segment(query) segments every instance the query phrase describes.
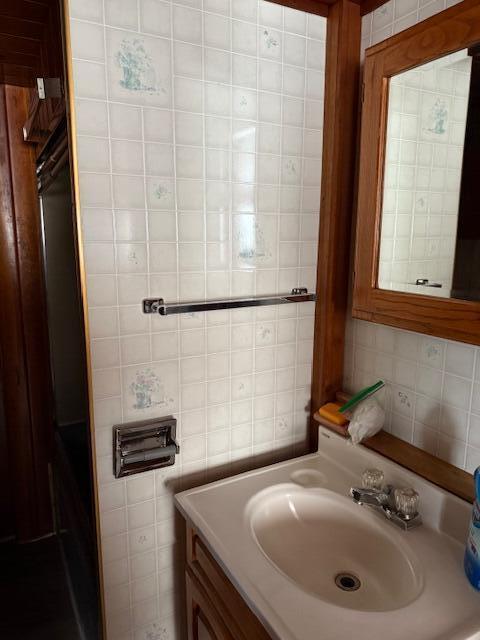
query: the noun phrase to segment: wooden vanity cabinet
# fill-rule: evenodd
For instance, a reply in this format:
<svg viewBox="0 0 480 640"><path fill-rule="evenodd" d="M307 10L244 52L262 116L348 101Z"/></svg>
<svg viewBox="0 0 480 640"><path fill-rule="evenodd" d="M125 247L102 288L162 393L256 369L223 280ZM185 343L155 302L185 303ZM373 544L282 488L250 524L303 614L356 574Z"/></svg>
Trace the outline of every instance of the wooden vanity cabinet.
<svg viewBox="0 0 480 640"><path fill-rule="evenodd" d="M194 529L187 525L186 592L187 608L188 640L271 640L271 636L266 631L263 626L247 605L208 550Z"/></svg>

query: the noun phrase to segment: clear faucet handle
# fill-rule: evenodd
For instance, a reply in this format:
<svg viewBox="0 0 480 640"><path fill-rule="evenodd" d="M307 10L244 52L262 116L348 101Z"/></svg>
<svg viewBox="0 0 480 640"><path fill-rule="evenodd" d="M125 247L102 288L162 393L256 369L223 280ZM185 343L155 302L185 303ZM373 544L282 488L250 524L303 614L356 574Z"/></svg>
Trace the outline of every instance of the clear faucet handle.
<svg viewBox="0 0 480 640"><path fill-rule="evenodd" d="M406 520L413 518L418 513L419 505L419 494L412 488L405 487L407 488L401 488L395 489L394 495L395 505L398 513Z"/></svg>
<svg viewBox="0 0 480 640"><path fill-rule="evenodd" d="M371 469L366 469L362 474L362 487L364 488L380 490L382 489L384 481L384 472L378 469L373 468Z"/></svg>

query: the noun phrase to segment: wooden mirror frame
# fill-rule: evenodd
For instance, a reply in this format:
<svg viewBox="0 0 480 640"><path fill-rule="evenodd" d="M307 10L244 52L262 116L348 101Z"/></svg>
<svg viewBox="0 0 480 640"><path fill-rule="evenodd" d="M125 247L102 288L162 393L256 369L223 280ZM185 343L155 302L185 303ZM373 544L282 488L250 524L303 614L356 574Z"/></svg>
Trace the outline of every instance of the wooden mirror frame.
<svg viewBox="0 0 480 640"><path fill-rule="evenodd" d="M480 42L480 5L478 0L465 0L460 3L367 50L364 69L358 188L358 201L353 302L352 314L356 318L473 344L480 344L480 302L441 298L378 289L378 272L383 195L383 184L389 87L389 79L395 75Z"/></svg>

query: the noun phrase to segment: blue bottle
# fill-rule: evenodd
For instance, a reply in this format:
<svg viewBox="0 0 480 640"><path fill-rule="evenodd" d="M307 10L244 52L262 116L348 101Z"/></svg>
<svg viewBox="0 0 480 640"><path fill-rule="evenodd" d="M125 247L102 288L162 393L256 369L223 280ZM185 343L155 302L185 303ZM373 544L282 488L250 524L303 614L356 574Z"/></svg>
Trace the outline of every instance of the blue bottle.
<svg viewBox="0 0 480 640"><path fill-rule="evenodd" d="M472 518L466 547L464 564L465 572L470 582L475 589L480 591L480 467L474 472L475 500L473 508Z"/></svg>

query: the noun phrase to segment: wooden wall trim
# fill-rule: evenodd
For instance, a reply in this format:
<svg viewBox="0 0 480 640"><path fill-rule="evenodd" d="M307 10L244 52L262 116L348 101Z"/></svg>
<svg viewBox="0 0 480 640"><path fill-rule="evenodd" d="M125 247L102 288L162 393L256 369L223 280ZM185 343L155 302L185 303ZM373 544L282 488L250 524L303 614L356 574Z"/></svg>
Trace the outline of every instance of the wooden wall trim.
<svg viewBox="0 0 480 640"><path fill-rule="evenodd" d="M35 147L23 141L23 126L30 102L30 91L26 88L6 86L5 91L9 132L10 156L12 171L12 189L17 239L17 251L26 371L28 383L28 394L37 504L39 536L51 530L51 504L48 468L53 442L53 420L51 408L51 377L49 363L48 333L46 311L46 298L43 273L43 262L41 244L42 231L35 171L36 163Z"/></svg>
<svg viewBox="0 0 480 640"><path fill-rule="evenodd" d="M105 587L103 569L103 553L101 541L99 491L97 464L95 420L93 397L93 384L87 290L87 279L83 249L83 242L81 212L79 167L78 159L74 83L72 43L70 28L70 0L61 0L61 24L65 69L64 67L66 100L66 111L71 167L74 216L77 244L80 287L85 334L88 401L88 414L90 445L92 464L91 469L95 522L99 593L100 616L99 633L101 638L106 638L107 634L105 610Z"/></svg>
<svg viewBox="0 0 480 640"><path fill-rule="evenodd" d="M350 249L355 174L356 136L358 113L358 86L359 82L361 21L360 6L351 0L339 0L330 9L327 26L323 159L317 277L317 295L313 365L312 398L312 414L325 402L334 398L336 393L343 385L344 334L348 308ZM316 450L318 429L312 420L311 447Z"/></svg>
<svg viewBox="0 0 480 640"><path fill-rule="evenodd" d="M328 17L330 9L338 0L269 0L272 2L298 10L316 14L326 17ZM390 1L388 0L350 0L355 4L360 5L360 15L363 16L375 10Z"/></svg>
<svg viewBox="0 0 480 640"><path fill-rule="evenodd" d="M14 502L15 519L23 521L25 534L35 525L32 511L34 500L29 490L34 484L33 466L30 462L33 454L29 430L29 418L27 384L23 360L24 347L19 304L19 279L17 263L15 222L12 191L5 87L0 84L0 276L0 289L2 293L2 303L0 307L0 347L2 351L2 375L4 399L4 408L6 424L16 421L17 427L14 434L7 430L7 440L10 444L9 451L12 489L15 482L15 498ZM29 516L27 521L22 517L24 512Z"/></svg>
<svg viewBox="0 0 480 640"><path fill-rule="evenodd" d="M377 9L390 1L388 0L361 0L361 15L363 16Z"/></svg>
<svg viewBox="0 0 480 640"><path fill-rule="evenodd" d="M320 0L270 0L271 2L294 9L326 17L328 16L330 0L323 2Z"/></svg>

